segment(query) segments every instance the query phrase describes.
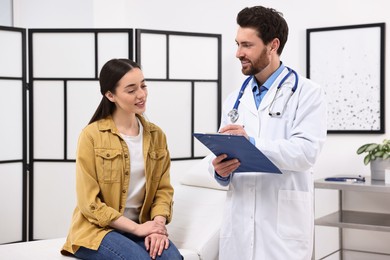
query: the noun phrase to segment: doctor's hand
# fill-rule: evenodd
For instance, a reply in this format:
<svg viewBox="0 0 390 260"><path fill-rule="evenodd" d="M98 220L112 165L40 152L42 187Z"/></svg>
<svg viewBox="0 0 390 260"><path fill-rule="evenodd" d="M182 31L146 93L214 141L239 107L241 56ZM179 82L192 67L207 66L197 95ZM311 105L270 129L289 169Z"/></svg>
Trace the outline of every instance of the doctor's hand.
<svg viewBox="0 0 390 260"><path fill-rule="evenodd" d="M231 124L230 124L223 127L219 130L219 133L235 135L239 135L244 136L248 139L249 139L249 137L246 132L243 125Z"/></svg>
<svg viewBox="0 0 390 260"><path fill-rule="evenodd" d="M227 155L226 154L222 154L222 155L217 156L212 162L215 172L222 177L227 177L240 166L240 163L238 159L233 159L225 161L222 161L227 158Z"/></svg>

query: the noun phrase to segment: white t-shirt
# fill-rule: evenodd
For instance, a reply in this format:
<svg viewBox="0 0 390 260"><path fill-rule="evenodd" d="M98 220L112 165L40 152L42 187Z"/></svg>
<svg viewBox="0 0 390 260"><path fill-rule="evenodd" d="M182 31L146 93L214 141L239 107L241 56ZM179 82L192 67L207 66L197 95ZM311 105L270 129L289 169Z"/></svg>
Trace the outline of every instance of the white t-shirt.
<svg viewBox="0 0 390 260"><path fill-rule="evenodd" d="M145 186L146 182L145 175L145 170L143 154L143 129L142 124L138 121L140 127L138 136L128 136L121 134L122 138L124 139L128 146L130 153L130 180L126 205L124 216L138 223L140 211L145 197Z"/></svg>

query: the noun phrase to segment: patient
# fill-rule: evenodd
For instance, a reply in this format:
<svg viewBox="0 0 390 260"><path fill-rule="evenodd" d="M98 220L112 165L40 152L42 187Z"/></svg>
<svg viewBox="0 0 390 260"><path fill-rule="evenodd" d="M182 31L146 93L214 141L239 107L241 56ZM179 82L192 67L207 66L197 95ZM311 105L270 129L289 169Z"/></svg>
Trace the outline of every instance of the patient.
<svg viewBox="0 0 390 260"><path fill-rule="evenodd" d="M82 131L79 137L76 160L76 182L77 202L68 236L61 253L65 255L73 255L81 259L159 259L174 260L182 258L177 248L168 238L166 224L170 222L172 217L172 209L173 189L170 182L170 158L165 134L160 128L143 117L145 111L148 92L144 77L139 65L129 59L112 59L102 67L99 78L100 91L103 96L101 102L89 123Z"/></svg>

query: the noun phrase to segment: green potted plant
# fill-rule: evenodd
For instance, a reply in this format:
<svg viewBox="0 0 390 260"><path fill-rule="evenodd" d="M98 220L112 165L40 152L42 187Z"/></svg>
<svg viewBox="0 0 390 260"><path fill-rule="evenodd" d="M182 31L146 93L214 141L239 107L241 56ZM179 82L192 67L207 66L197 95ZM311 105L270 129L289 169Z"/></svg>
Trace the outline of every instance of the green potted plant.
<svg viewBox="0 0 390 260"><path fill-rule="evenodd" d="M365 144L358 148L357 154L368 153L364 158L364 164L367 165L370 163L371 173L371 178L375 180L384 180L385 172L386 169L390 169L390 139L384 139L383 143L369 143Z"/></svg>

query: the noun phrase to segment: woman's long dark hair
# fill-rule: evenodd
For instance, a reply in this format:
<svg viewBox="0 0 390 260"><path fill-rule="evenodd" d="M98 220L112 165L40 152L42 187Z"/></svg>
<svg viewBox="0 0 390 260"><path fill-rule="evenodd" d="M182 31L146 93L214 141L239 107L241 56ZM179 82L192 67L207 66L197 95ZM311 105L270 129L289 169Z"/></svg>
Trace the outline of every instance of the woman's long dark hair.
<svg viewBox="0 0 390 260"><path fill-rule="evenodd" d="M104 95L109 91L114 94L115 94L116 89L118 81L127 73L134 68L141 68L136 62L128 59L111 59L103 66L100 72L99 79L100 87L100 91L103 96L101 101L94 114L89 122L89 124L101 119L105 118L113 113L115 109L115 103L112 102Z"/></svg>

